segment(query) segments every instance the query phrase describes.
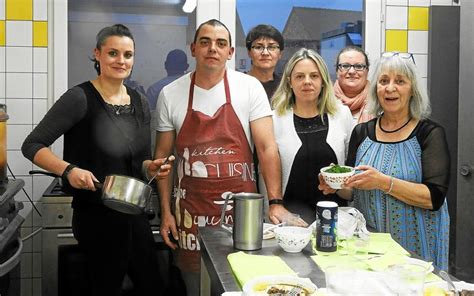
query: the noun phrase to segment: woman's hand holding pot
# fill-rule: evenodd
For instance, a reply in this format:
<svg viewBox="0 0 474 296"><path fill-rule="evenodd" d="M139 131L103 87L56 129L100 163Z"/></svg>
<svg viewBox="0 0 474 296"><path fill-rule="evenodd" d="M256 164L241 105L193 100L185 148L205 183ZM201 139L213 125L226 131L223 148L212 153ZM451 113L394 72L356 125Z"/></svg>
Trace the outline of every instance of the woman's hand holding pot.
<svg viewBox="0 0 474 296"><path fill-rule="evenodd" d="M94 182L99 182L92 172L89 171L78 167L74 167L68 174L67 177L69 184L74 188L79 189L96 191L96 186L95 188Z"/></svg>

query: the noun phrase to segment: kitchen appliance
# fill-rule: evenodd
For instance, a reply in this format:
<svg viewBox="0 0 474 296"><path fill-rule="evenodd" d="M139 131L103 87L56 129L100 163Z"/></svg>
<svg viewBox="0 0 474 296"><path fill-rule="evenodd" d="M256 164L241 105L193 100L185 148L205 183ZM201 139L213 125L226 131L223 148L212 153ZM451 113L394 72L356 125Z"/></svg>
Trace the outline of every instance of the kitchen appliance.
<svg viewBox="0 0 474 296"><path fill-rule="evenodd" d="M84 291L87 287L87 281L84 277L85 273L85 256L78 246L72 231L72 215L73 211L71 207L72 196L64 192L62 188L62 180L59 178L55 178L45 191L41 199L42 203L43 230L42 245L42 295L53 296L65 296L84 295ZM154 191L152 197L146 210L151 224L162 271L162 274L166 275L168 271L169 261L169 249L165 246L159 233L158 199ZM124 283L124 287L128 285L131 283ZM155 214L152 214L151 208Z"/></svg>
<svg viewBox="0 0 474 296"><path fill-rule="evenodd" d="M262 249L263 229L263 206L264 202L262 194L254 193L227 193L225 201L222 210L220 222L227 230L230 226L224 223L226 209L229 199L233 199L233 206L234 213L233 218L234 222L232 227L233 241L234 248L248 251Z"/></svg>
<svg viewBox="0 0 474 296"><path fill-rule="evenodd" d="M14 197L21 189L25 184L23 180L19 179L8 180L0 185L0 271L0 295L19 295L19 286L13 291L10 286L11 279L10 274L19 267L20 257L23 248L23 244L20 235L20 228L25 219L18 212L24 207L22 202L15 201Z"/></svg>

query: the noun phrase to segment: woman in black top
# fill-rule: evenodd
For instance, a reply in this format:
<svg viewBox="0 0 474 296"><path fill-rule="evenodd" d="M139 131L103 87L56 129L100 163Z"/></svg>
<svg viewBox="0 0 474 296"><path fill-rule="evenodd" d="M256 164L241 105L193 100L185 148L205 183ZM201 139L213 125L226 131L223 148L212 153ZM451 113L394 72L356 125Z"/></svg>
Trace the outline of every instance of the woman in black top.
<svg viewBox="0 0 474 296"><path fill-rule="evenodd" d="M269 201L269 216L273 223L278 223L284 215L285 209L298 214L308 223L314 222L316 214L316 202L326 200L334 201L341 205L346 205L347 201L334 194L325 197L318 189L318 176L320 169L333 163L343 164L346 158L348 145L352 128L352 116L348 108L335 98L327 67L321 56L312 50L303 48L298 51L293 55L285 66L284 75L276 92L273 99L274 113L273 119L275 136L280 155L282 171L282 185L283 199L279 201L274 199Z"/></svg>
<svg viewBox="0 0 474 296"><path fill-rule="evenodd" d="M120 213L105 207L101 202L101 192L96 190L93 182L103 181L106 175L117 174L130 176L141 179L146 175L153 176L161 166L162 171L158 177L164 177L169 173L170 165L162 165L164 160L150 160L150 112L146 99L135 91L125 86L122 82L130 75L134 60L134 39L127 27L118 24L103 28L97 35L97 44L94 50L94 60L98 76L93 80L85 82L68 90L51 108L40 123L26 139L22 147L23 154L40 167L63 177L73 194L73 232L81 248L86 252L88 265L89 291L84 295L120 295L122 283L126 273L131 278L137 295L158 295L162 288L152 232L146 214L132 215ZM64 154L62 160L47 147L64 134Z"/></svg>

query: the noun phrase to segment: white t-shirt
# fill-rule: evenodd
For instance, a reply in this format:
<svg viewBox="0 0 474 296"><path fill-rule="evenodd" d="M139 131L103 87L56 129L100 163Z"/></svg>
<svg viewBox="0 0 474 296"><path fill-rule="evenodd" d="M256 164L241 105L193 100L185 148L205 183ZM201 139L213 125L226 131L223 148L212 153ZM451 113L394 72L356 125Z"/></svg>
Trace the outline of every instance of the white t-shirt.
<svg viewBox="0 0 474 296"><path fill-rule="evenodd" d="M250 126L250 122L266 116L272 116L272 111L267 96L263 87L257 79L249 75L229 69L227 69L227 75L231 98L231 103L239 119L246 134L250 146L253 147L253 142L251 138ZM162 132L176 130L176 134L178 135L186 115L191 78L191 73L188 73L163 88L159 95L156 108L157 108L158 117L156 130ZM199 111L209 116L213 116L218 109L225 103L225 96L224 79L212 88L208 90L203 89L195 85L194 90L193 106L192 107L195 111Z"/></svg>

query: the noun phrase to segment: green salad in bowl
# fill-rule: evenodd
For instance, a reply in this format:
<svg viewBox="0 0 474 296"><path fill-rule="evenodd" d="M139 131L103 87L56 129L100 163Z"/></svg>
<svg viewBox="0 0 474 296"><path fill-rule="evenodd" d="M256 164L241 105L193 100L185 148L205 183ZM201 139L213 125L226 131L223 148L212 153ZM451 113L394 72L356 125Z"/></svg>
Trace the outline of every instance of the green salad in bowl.
<svg viewBox="0 0 474 296"><path fill-rule="evenodd" d="M355 173L355 168L348 166L343 166L336 164L331 164L330 166L324 167L320 170L322 176L325 181L331 188L336 189L341 189L345 181L349 178Z"/></svg>

